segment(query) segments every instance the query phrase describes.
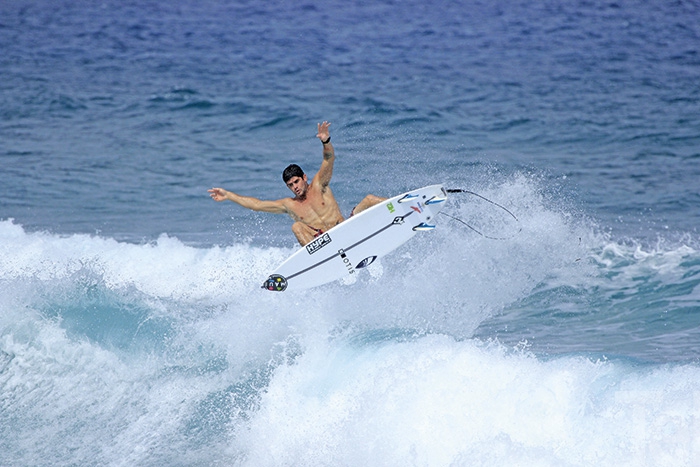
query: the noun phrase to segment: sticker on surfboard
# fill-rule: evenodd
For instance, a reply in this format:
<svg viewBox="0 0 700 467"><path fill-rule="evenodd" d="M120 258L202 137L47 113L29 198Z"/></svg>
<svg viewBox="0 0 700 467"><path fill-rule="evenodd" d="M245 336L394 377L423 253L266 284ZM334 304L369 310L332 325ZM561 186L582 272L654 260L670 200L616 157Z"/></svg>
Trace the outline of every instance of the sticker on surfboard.
<svg viewBox="0 0 700 467"><path fill-rule="evenodd" d="M377 258L376 254L375 256L371 256L364 259L354 267L357 269L361 269L366 267L373 263Z"/></svg>
<svg viewBox="0 0 700 467"><path fill-rule="evenodd" d="M270 291L284 291L287 287L288 284L286 278L280 275L276 274L272 274L265 282L262 287Z"/></svg>

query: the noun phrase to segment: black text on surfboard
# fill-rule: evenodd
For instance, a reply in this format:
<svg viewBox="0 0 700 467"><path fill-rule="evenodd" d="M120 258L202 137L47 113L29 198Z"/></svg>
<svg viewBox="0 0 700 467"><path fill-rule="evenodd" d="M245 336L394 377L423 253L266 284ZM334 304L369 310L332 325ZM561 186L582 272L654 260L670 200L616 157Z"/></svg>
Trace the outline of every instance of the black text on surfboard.
<svg viewBox="0 0 700 467"><path fill-rule="evenodd" d="M343 249L337 250L347 269L349 274L353 274L355 273L355 269L352 265L345 252Z"/></svg>
<svg viewBox="0 0 700 467"><path fill-rule="evenodd" d="M328 233L326 233L306 245L306 249L309 254L313 254L331 242L331 238Z"/></svg>

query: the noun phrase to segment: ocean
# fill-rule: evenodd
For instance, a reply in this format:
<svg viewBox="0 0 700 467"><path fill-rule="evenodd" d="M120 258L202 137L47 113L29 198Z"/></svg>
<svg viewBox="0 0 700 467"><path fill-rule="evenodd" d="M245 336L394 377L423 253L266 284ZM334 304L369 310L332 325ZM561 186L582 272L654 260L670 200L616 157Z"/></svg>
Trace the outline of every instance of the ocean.
<svg viewBox="0 0 700 467"><path fill-rule="evenodd" d="M0 466L699 466L700 455L700 4L696 1L558 1L405 0L299 2L108 0L7 0L0 9ZM368 193L388 197L432 183L466 191L451 194L433 231L421 233L348 283L340 282L300 292L271 293L259 288L270 272L297 249L289 218L211 201L206 190L215 186L267 200L289 196L280 172L292 162L314 175L323 157L315 125L328 120L337 158L331 186L344 214Z"/></svg>

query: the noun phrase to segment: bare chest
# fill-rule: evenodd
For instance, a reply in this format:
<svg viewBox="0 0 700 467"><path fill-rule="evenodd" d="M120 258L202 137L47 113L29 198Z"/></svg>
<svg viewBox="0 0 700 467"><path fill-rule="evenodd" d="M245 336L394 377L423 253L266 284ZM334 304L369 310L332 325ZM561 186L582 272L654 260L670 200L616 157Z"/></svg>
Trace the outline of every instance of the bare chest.
<svg viewBox="0 0 700 467"><path fill-rule="evenodd" d="M329 189L326 193L309 192L304 200L294 200L293 207L294 218L316 228L327 229L342 221L343 219L335 199Z"/></svg>

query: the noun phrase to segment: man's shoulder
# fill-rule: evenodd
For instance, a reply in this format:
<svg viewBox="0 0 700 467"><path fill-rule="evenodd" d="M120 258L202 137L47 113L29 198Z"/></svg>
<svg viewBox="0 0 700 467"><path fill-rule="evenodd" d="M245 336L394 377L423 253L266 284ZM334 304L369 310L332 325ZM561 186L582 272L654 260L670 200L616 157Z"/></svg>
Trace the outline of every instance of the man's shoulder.
<svg viewBox="0 0 700 467"><path fill-rule="evenodd" d="M286 207L288 207L292 206L299 201L297 199L295 196L294 198L290 197L286 197L275 201L278 203Z"/></svg>

